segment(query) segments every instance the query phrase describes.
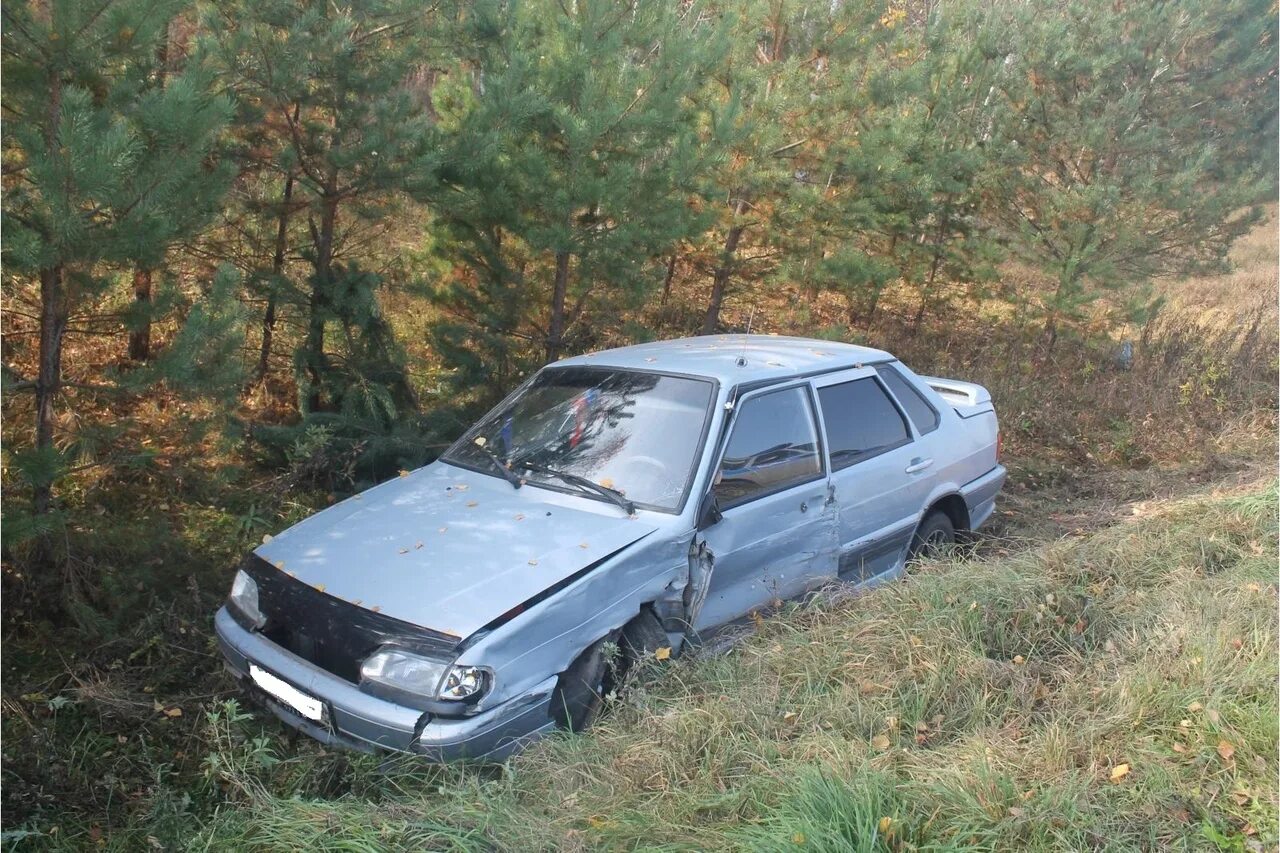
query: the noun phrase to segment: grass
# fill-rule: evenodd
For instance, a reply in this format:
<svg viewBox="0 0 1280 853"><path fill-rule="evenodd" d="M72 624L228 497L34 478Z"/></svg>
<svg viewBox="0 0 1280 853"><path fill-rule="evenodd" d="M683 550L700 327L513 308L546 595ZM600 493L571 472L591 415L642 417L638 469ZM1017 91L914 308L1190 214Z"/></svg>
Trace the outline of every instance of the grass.
<svg viewBox="0 0 1280 853"><path fill-rule="evenodd" d="M544 741L502 768L436 767L328 754L317 748L286 749L233 704L218 703L202 722L206 754L199 783L182 792L159 777L126 826L99 838L108 849L136 849L151 840L172 849L351 850L418 849L882 850L1001 849L1272 849L1277 842L1277 682L1277 490L1273 484L1170 503L1109 528L1005 557L943 560L919 567L909 578L862 596L835 592L761 622L726 653L689 658L646 673L620 705L589 733ZM90 841L83 828L79 837L27 839L54 847Z"/></svg>

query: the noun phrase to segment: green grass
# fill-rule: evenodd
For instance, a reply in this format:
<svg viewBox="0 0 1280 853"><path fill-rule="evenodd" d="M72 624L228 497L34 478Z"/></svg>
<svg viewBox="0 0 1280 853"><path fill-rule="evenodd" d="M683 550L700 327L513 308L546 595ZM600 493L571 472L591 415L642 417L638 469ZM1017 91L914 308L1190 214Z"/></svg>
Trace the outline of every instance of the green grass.
<svg viewBox="0 0 1280 853"><path fill-rule="evenodd" d="M727 653L690 658L646 674L612 713L587 734L552 738L500 768L439 767L327 753L304 743L286 747L267 725L222 702L212 706L193 741L206 751L201 772L181 777L158 765L154 784L101 843L109 849L387 850L644 849L648 850L1271 849L1277 844L1277 490L1272 487L1178 502L1089 535L998 559L938 561L866 596L832 596L766 620ZM15 847L92 845L90 827L76 824L10 843Z"/></svg>

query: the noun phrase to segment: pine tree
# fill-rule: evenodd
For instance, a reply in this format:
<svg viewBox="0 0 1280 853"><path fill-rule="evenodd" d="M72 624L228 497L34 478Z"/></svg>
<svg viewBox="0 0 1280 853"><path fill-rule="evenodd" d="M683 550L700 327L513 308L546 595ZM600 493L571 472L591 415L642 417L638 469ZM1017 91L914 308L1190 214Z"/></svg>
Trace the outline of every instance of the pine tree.
<svg viewBox="0 0 1280 853"><path fill-rule="evenodd" d="M283 262L281 247L293 216L306 219L307 244L304 253L312 271L302 298L306 336L295 357L304 412L342 408L347 393L388 394L397 409L416 407L387 323L381 315L375 293L383 279L361 266L346 246L351 230L391 218L398 193L435 179L431 117L408 83L432 55L431 29L438 11L407 0L365 0L341 6L319 0L248 0L216 6L205 24L218 40L217 55L246 106L245 122L257 121L278 127L284 141L270 170L278 177L280 200L270 212L272 244L261 366L269 350ZM331 323L340 327L346 351L339 357L329 349L327 335ZM388 383L349 382L352 375L370 371L389 377Z"/></svg>
<svg viewBox="0 0 1280 853"><path fill-rule="evenodd" d="M1139 287L1155 277L1221 268L1232 241L1250 228L1259 214L1248 206L1273 191L1274 163L1260 167L1255 152L1274 149L1276 120L1274 76L1277 62L1276 19L1264 0L1231 0L1217 3L1147 5L1070 2L1054 8L1011 9L1016 37L1007 44L1011 67L1001 79L1000 121L994 132L1006 137L1016 170L1007 170L995 206L1015 253L1053 279L1052 292L1045 300L1043 352L1051 352L1061 328L1103 292Z"/></svg>
<svg viewBox="0 0 1280 853"><path fill-rule="evenodd" d="M8 388L34 391L33 508L38 517L50 513L57 463L56 411L63 385L62 345L72 317L95 307L97 297L117 282L116 272L156 262L166 247L203 226L215 209L229 175L216 158L218 139L230 115L230 102L217 92L208 70L197 62L160 85L155 61L171 21L182 11L181 3L150 0L111 0L94 4L15 2L3 6L5 30L3 106L7 125L3 143L5 237L3 255L9 273L39 283L39 363L35 379L16 379Z"/></svg>
<svg viewBox="0 0 1280 853"><path fill-rule="evenodd" d="M461 386L506 384L534 365L590 345L623 310L636 308L663 280L669 247L700 228L696 197L708 152L698 144L704 115L692 98L719 51L717 39L695 8L648 0L624 3L584 0L571 4L542 0L472 9L469 25L477 44L471 75L458 75L436 100L451 139L445 169L448 191L431 199L447 236L441 250L454 269L436 295L445 317L434 328L434 341Z"/></svg>

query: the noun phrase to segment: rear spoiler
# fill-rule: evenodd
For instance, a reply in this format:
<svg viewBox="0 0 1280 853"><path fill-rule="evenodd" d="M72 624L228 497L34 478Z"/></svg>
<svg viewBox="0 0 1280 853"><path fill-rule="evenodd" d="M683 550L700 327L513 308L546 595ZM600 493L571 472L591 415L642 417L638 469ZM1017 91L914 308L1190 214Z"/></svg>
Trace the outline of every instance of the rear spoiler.
<svg viewBox="0 0 1280 853"><path fill-rule="evenodd" d="M973 383L934 377L922 376L923 381L942 397L945 402L953 406L961 417L968 417L994 410L990 393L985 387Z"/></svg>

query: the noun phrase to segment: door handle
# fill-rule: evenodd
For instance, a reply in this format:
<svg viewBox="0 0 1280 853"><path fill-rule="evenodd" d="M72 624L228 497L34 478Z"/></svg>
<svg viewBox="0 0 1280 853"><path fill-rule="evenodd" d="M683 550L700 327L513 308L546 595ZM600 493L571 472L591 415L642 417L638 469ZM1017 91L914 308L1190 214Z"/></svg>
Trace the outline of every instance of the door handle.
<svg viewBox="0 0 1280 853"><path fill-rule="evenodd" d="M912 474L925 470L933 464L934 459L923 459L917 456L905 469L905 473Z"/></svg>

